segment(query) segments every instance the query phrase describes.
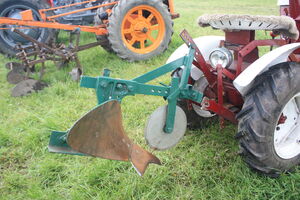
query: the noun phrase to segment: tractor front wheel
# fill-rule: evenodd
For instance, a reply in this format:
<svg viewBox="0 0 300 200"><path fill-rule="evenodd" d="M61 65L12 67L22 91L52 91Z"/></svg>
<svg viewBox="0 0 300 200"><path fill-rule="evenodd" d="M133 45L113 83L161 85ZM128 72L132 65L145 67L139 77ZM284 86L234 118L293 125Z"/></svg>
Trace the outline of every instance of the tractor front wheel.
<svg viewBox="0 0 300 200"><path fill-rule="evenodd" d="M129 61L144 60L160 54L166 50L171 40L171 37L173 33L173 23L171 19L171 16L166 5L160 0L128 0L124 1L120 1L112 10L112 14L109 16L108 33L109 31L108 39L112 49L118 56Z"/></svg>
<svg viewBox="0 0 300 200"><path fill-rule="evenodd" d="M269 176L276 177L283 173L291 170L300 163L300 75L300 64L291 62L286 62L274 66L264 73L255 79L254 85L248 94L244 98L245 102L241 111L238 115L239 124L237 138L239 138L241 154L248 165L255 170L265 174Z"/></svg>

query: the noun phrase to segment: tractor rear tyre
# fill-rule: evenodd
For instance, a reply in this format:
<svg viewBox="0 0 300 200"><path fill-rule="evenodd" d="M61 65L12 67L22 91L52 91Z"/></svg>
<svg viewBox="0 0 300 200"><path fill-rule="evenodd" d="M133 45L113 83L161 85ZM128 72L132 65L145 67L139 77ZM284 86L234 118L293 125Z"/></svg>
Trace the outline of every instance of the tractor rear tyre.
<svg viewBox="0 0 300 200"><path fill-rule="evenodd" d="M266 72L256 78L254 86L252 88L244 98L245 101L242 109L237 116L239 122L237 138L239 139L241 154L247 164L253 169L271 177L278 177L281 173L291 171L294 167L300 163L300 75L300 63L287 62L273 66Z"/></svg>
<svg viewBox="0 0 300 200"><path fill-rule="evenodd" d="M40 21L40 16L37 9L49 8L49 5L46 0L2 0L0 4L0 17L7 17L20 19L20 12L29 9L33 10L33 14L35 19ZM10 57L15 56L17 52L14 48L18 43L22 44L25 48L27 46L31 43L26 40L16 33L13 32L9 29L4 30L0 30L0 52ZM36 28L32 29L21 29L24 33L43 43L48 43L51 39L55 39L56 34L55 30L42 28ZM4 25L0 28L10 28L12 26Z"/></svg>
<svg viewBox="0 0 300 200"><path fill-rule="evenodd" d="M109 17L108 32L109 32L108 39L112 50L120 57L129 61L144 60L160 54L166 50L171 40L173 32L173 22L167 6L160 0L125 0L120 2L112 8L112 13Z"/></svg>

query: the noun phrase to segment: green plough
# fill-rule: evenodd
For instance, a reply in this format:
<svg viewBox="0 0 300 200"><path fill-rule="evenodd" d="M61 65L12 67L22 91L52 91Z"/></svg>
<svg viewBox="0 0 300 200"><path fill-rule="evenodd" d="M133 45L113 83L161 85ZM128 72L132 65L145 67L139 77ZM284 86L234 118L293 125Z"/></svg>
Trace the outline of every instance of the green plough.
<svg viewBox="0 0 300 200"><path fill-rule="evenodd" d="M72 128L65 132L61 132L53 131L50 139L49 152L94 156L113 160L130 161L139 174L143 175L149 163L161 164L159 159L155 156L132 142L125 133L122 123L122 116L120 103L124 97L139 94L160 96L166 99L168 104L157 109L150 117L146 126L145 137L149 146L158 150L164 150L176 145L183 136L185 132L187 123L185 113L176 104L178 99L188 99L195 102L201 102L203 96L204 95L192 89L188 82L195 51L190 45L189 53L181 58L131 80L126 80L110 78L110 70L104 70L103 76L95 77L82 76L80 86L95 89L98 101L98 105L75 123ZM183 68L181 78L173 77L170 85L151 85L146 83L179 68Z"/></svg>

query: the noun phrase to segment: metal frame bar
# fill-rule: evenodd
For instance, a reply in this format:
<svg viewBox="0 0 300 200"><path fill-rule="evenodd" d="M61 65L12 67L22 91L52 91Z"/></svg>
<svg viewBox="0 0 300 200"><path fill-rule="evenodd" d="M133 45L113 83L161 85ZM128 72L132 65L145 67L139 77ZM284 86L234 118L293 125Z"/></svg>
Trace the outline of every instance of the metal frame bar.
<svg viewBox="0 0 300 200"><path fill-rule="evenodd" d="M48 16L47 18L46 13L47 11L56 10L61 8L70 7L82 4L85 4L91 2L95 2L91 0L92 1L88 1L72 4L65 6L56 7L48 9L45 9L39 10L41 16L44 21L48 20L52 21L51 20L61 17L77 13L89 10L97 9L98 8L108 6L117 4L120 1L116 1L111 3L103 4L86 8L76 10L60 14L51 16Z"/></svg>
<svg viewBox="0 0 300 200"><path fill-rule="evenodd" d="M33 21L26 21L18 19L13 19L4 17L0 17L0 24L5 24L23 26L27 26L43 28L47 28L58 29L69 30L73 31L79 28L81 31L95 33L96 35L100 35L107 34L108 32L106 28L103 27L105 26L97 26L93 27L89 26L73 25L61 24L62 23L53 22Z"/></svg>

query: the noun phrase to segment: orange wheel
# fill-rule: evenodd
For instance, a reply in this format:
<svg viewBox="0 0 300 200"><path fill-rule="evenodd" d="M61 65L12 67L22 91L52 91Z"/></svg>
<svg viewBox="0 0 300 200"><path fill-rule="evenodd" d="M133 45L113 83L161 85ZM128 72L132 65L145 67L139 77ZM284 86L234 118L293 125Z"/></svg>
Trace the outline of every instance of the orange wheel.
<svg viewBox="0 0 300 200"><path fill-rule="evenodd" d="M108 20L109 21L108 28L109 35L108 37L112 50L117 53L120 57L131 61L148 59L153 56L161 54L165 50L166 50L173 34L173 23L167 7L161 0L122 0L112 9L112 13Z"/></svg>
<svg viewBox="0 0 300 200"><path fill-rule="evenodd" d="M131 9L125 16L122 23L122 39L125 45L131 50L136 53L145 54L150 52L158 48L164 37L165 33L165 24L162 15L154 8L150 6L146 5L141 5Z"/></svg>

